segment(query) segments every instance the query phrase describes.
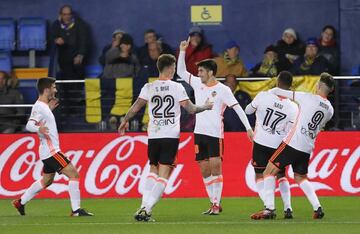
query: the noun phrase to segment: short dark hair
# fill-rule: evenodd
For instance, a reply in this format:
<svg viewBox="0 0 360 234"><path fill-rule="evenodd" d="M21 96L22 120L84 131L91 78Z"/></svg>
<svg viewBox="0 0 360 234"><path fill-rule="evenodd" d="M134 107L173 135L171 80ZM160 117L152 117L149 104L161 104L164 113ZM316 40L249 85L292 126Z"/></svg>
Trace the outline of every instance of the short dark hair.
<svg viewBox="0 0 360 234"><path fill-rule="evenodd" d="M197 63L197 64L198 67L202 67L209 71L213 71L213 75L216 76L217 70L217 65L215 61L211 59L207 59L203 60Z"/></svg>
<svg viewBox="0 0 360 234"><path fill-rule="evenodd" d="M174 55L170 54L161 54L158 59L156 64L158 69L160 73L163 72L164 69L171 66L176 63L176 59Z"/></svg>
<svg viewBox="0 0 360 234"><path fill-rule="evenodd" d="M40 95L43 94L44 90L47 88L51 88L52 84L54 84L56 80L55 78L49 77L44 77L46 78L42 78L38 79L37 84L37 88L38 92Z"/></svg>
<svg viewBox="0 0 360 234"><path fill-rule="evenodd" d="M324 83L329 89L331 93L333 91L335 86L335 82L333 76L328 73L324 72L320 74L320 82Z"/></svg>
<svg viewBox="0 0 360 234"><path fill-rule="evenodd" d="M337 37L336 36L336 30L334 26L330 25L325 25L322 30L323 33L326 29L331 29L333 32L333 38Z"/></svg>
<svg viewBox="0 0 360 234"><path fill-rule="evenodd" d="M151 33L154 33L156 36L156 31L153 29L147 29L144 33L144 35Z"/></svg>
<svg viewBox="0 0 360 234"><path fill-rule="evenodd" d="M63 10L66 8L70 9L71 13L73 13L72 6L68 4L66 4L62 6L59 11L59 14L62 14Z"/></svg>
<svg viewBox="0 0 360 234"><path fill-rule="evenodd" d="M278 75L278 81L280 85L284 88L285 88L289 89L291 87L293 79L293 75L290 72L286 71L281 71Z"/></svg>

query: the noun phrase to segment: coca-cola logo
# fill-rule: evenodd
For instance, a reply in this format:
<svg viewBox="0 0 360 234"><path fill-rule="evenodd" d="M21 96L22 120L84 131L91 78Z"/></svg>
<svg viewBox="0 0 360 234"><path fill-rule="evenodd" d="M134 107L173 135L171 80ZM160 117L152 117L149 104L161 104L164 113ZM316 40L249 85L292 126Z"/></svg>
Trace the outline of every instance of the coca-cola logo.
<svg viewBox="0 0 360 234"><path fill-rule="evenodd" d="M147 136L143 134L132 134L121 137L115 134L102 134L102 135L86 133L87 134L60 134L60 141L63 151L71 160L80 173L80 189L83 197L139 197L143 190L145 178L149 171L149 167L147 159ZM357 139L353 136L341 137L342 141L335 133L329 133L322 138L323 133L319 134L320 141L316 143L314 153L311 157L308 170L308 177L320 195L352 195L360 193L360 148L359 141L351 141L345 139ZM39 141L37 135L1 135L0 136L0 198L18 197L35 181L42 177L43 164L38 156ZM240 133L226 133L223 169L224 177L224 196L255 196L256 189L254 172L251 162L251 143L247 141L246 134ZM178 164L171 176L164 194L174 197L205 197L206 193L199 168L194 159L195 155L192 133L186 133L181 135L178 160ZM68 181L64 175L56 175L53 184L38 195L42 197L67 197ZM294 177L291 166L287 172L289 179ZM297 195L303 194L298 188L291 193ZM290 179L292 189L299 186Z"/></svg>

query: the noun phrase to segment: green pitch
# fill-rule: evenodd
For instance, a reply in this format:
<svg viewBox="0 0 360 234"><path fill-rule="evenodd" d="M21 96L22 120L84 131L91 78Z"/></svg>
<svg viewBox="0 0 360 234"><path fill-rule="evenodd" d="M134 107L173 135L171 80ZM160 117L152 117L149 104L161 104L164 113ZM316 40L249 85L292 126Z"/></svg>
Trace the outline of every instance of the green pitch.
<svg viewBox="0 0 360 234"><path fill-rule="evenodd" d="M294 220L283 220L282 206L278 198L276 202L278 207L276 220L266 220L256 221L250 220L249 215L261 209L261 204L258 198L225 198L222 203L224 210L220 215L216 216L201 215L201 212L207 209L209 204L207 199L162 199L153 212L154 223L134 222L133 215L140 203L140 199L86 199L82 201L82 206L95 214L95 217L69 217L70 209L69 200L64 199L36 199L27 204L26 209L27 216L20 217L17 212L11 205L9 200L0 200L0 234L10 233L15 234L66 233L88 234L93 233L164 233L168 234L181 233L253 233L299 233L303 234L310 233L339 233L343 234L348 233L360 234L360 197L320 197L326 216L321 220L313 220L311 206L304 197L293 197Z"/></svg>

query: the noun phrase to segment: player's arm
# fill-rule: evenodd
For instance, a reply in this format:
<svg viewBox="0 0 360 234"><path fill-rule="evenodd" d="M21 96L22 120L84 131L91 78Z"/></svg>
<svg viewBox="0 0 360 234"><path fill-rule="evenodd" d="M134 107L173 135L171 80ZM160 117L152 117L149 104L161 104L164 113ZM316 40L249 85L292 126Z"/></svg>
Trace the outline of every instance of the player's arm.
<svg viewBox="0 0 360 234"><path fill-rule="evenodd" d="M180 43L179 50L179 55L177 63L177 73L184 81L192 86L196 85L194 84L197 83L201 83L201 80L200 82L199 77L194 76L188 72L186 68L185 57L185 52L187 47L188 47L190 38L189 40L189 37L187 41L183 41Z"/></svg>
<svg viewBox="0 0 360 234"><path fill-rule="evenodd" d="M41 119L41 110L40 110L36 108L32 110L31 115L26 125L26 130L30 132L39 133L46 135L48 134L49 130L45 125L45 122L42 122Z"/></svg>
<svg viewBox="0 0 360 234"><path fill-rule="evenodd" d="M128 124L128 121L132 119L137 113L140 109L146 105L147 101L141 98L138 98L128 111L122 121L118 129L118 132L122 135L124 134Z"/></svg>
<svg viewBox="0 0 360 234"><path fill-rule="evenodd" d="M250 103L246 106L245 111L245 113L248 115L250 115L254 113L255 113L256 109L256 108L252 106L252 103Z"/></svg>
<svg viewBox="0 0 360 234"><path fill-rule="evenodd" d="M205 104L201 106L195 105L189 100L183 100L185 101L181 101L180 104L185 110L191 114L194 114L202 112L206 110L211 110L213 106L213 103L208 100L207 100Z"/></svg>
<svg viewBox="0 0 360 234"><path fill-rule="evenodd" d="M250 141L252 141L254 136L254 133L250 125L247 117L245 113L239 104L238 102L237 104L236 104L230 107L237 113L237 114L239 118L245 127L245 128L247 132L248 138L249 136Z"/></svg>
<svg viewBox="0 0 360 234"><path fill-rule="evenodd" d="M270 93L280 96L286 97L292 100L295 100L296 97L299 92L288 90L281 89L277 87L274 88L269 90Z"/></svg>

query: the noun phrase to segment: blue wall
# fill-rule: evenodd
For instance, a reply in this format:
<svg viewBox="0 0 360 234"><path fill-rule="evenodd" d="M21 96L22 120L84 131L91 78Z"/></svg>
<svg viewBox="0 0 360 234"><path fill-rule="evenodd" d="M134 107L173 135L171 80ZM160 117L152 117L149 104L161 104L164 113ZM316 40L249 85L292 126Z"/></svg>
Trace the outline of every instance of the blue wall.
<svg viewBox="0 0 360 234"><path fill-rule="evenodd" d="M205 1L195 0L134 0L130 1L110 0L99 1L95 0L71 0L67 1L59 0L48 1L44 0L1 0L0 9L0 16L18 18L24 16L42 16L52 22L57 16L59 7L66 3L71 4L76 12L87 22L91 25L93 40L93 52L90 62L95 64L103 46L110 42L111 33L116 28L121 28L134 36L136 45L143 45L143 31L149 28L154 28L163 36L166 42L176 48L180 40L187 38L187 30L191 26L190 17L190 5L223 4L223 25L204 26L209 43L213 44L216 52L221 52L224 42L229 39L234 39L238 41L241 47L241 56L246 63L255 63L261 59L264 48L268 45L277 41L281 36L283 30L288 27L294 27L299 33L301 38L305 39L310 36L319 36L323 25L331 24L338 28L341 24L341 37L345 37L344 43L341 44L343 53L343 67L346 72L359 61L359 50L351 47L354 42L350 39L359 37L360 30L356 25L359 20L355 21L354 17L360 18L358 0L246 0L239 1L233 0L216 1L212 0ZM340 16L345 19L340 21Z"/></svg>

